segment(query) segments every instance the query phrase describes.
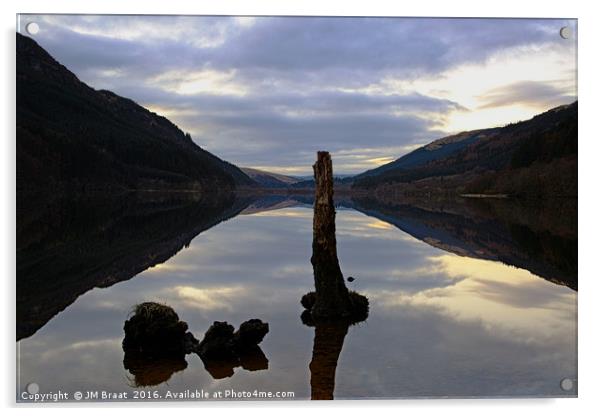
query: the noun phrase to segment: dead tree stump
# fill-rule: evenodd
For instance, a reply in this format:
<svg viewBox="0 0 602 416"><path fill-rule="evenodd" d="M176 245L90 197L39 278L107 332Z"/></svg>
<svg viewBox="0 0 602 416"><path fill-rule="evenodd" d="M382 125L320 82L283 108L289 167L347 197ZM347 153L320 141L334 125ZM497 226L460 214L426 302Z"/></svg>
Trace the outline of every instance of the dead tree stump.
<svg viewBox="0 0 602 416"><path fill-rule="evenodd" d="M344 278L339 265L337 254L335 230L335 211L333 199L333 174L331 158L329 152L321 151L317 153L317 162L313 165L315 184L315 195L313 225L313 237L311 262L314 270L314 281L316 290L315 301L311 310L313 318L339 318L351 315L351 305L349 293L344 282Z"/></svg>

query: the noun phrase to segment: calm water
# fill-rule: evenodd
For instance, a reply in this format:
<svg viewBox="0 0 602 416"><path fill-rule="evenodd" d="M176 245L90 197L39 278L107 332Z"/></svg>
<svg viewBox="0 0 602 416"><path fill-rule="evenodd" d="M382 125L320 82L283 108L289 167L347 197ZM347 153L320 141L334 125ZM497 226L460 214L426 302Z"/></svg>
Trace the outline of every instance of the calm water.
<svg viewBox="0 0 602 416"><path fill-rule="evenodd" d="M157 390L161 392L186 390L294 392L296 399L310 398L310 369L316 329L302 324L300 297L314 288L311 263L312 205L285 200L275 204L242 206L209 223L189 242L183 239L167 261L162 261L159 248L154 251L158 264L145 270L145 260L130 267L133 277L116 277L111 265L124 269L123 256L105 255L111 260L99 267L71 266L58 262L54 246L39 236L21 244L32 247L18 258L18 264L28 263L17 272L20 286L24 274L48 264L63 268L60 276L106 274L91 290L77 287L65 301L37 294L26 300L18 320L18 391L34 381L45 392ZM335 398L457 396L575 396L576 389L566 392L559 387L562 378L576 379L577 291L555 282L572 270L564 261L546 262L547 249L530 268L550 274L544 278L522 268L496 261L492 247L505 252L506 263L517 265L536 255L516 253L502 237L492 243L491 233L480 238L458 240L459 232L435 226L435 221L418 222L402 212L396 217L390 213L348 204L337 209L337 233L339 260L344 274L356 279L346 285L370 298L370 316L365 322L349 327L336 366ZM173 307L199 340L213 321L227 321L235 326L248 319L259 318L270 323L270 331L260 346L269 361L268 369L252 371L237 367L232 376L214 380L197 355L187 355L185 364L167 371L168 380L154 387L135 387L137 381L123 365L123 324L134 304L146 301L163 302ZM116 245L132 236L117 224L98 222L105 225L92 227L104 236L98 245ZM47 322L37 322L31 311L49 310ZM33 283L20 291L19 299L41 286ZM41 244L48 254L29 261ZM75 227L77 220L59 220L59 226ZM472 235L468 225L463 234ZM99 252L95 245L89 251Z"/></svg>

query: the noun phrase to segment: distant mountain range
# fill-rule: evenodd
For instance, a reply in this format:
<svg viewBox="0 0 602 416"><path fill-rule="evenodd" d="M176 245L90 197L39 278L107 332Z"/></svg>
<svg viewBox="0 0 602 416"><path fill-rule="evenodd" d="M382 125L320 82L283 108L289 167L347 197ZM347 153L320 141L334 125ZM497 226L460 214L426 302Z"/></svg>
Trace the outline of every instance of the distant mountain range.
<svg viewBox="0 0 602 416"><path fill-rule="evenodd" d="M239 186L254 186L255 182L237 167L220 159L196 145L190 137L167 119L145 109L131 100L119 96L109 91L95 90L78 80L76 76L53 58L31 38L17 34L16 54L17 58L17 185L18 189L65 188L80 190L101 189L148 189L227 190Z"/></svg>
<svg viewBox="0 0 602 416"><path fill-rule="evenodd" d="M241 168L241 170L262 187L271 188L285 188L289 186L303 181L303 179L265 171L252 168Z"/></svg>
<svg viewBox="0 0 602 416"><path fill-rule="evenodd" d="M335 188L361 192L369 192L382 200L395 200L408 196L441 194L454 195L470 194L475 196L564 197L577 197L577 124L578 104L574 103L554 108L530 119L505 126L464 132L438 139L411 152L389 163L354 176L348 175L335 177ZM313 178L290 178L287 182L275 180L278 175L262 171L260 176L244 171L265 187L307 189L314 187Z"/></svg>

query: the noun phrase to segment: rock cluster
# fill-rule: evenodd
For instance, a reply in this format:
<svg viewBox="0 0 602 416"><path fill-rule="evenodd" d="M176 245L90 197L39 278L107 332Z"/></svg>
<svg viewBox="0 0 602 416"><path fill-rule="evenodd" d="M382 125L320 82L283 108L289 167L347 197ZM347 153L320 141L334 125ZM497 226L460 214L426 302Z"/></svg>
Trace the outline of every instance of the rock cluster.
<svg viewBox="0 0 602 416"><path fill-rule="evenodd" d="M269 331L269 325L258 319L251 319L242 323L237 331L227 322L214 322L209 328L200 342L188 330L188 324L180 320L178 315L171 307L153 302L146 302L136 306L131 317L124 324L125 335L122 345L125 353L124 366L134 377L134 386L155 385L167 380L174 372L184 370L187 366L185 355L195 352L201 359L208 372L215 378L229 377L234 374L234 368L241 367L249 371L268 369L268 360L258 346Z"/></svg>
<svg viewBox="0 0 602 416"><path fill-rule="evenodd" d="M237 332L234 331L234 327L226 322L214 322L207 331L195 352L202 358L213 359L227 359L239 356L247 350L256 347L263 339L269 331L269 325L258 319L252 319L242 323Z"/></svg>

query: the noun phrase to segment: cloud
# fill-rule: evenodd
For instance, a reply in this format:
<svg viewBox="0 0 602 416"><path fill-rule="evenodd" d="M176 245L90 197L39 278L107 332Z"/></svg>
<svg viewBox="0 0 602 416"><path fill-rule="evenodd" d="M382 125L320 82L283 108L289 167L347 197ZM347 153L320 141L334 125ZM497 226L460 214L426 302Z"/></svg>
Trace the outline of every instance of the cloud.
<svg viewBox="0 0 602 416"><path fill-rule="evenodd" d="M451 111L464 111L460 105L454 102L416 94L371 96L363 94L334 91L314 92L306 94L283 92L240 95L227 95L202 93L186 96L156 88L124 87L125 95L139 97L140 103L160 113L162 108L155 108L154 103L171 110L168 116L186 131L190 131L198 144L227 159L243 166L282 166L297 167L303 171L310 170L316 150L325 146L332 152L339 172L357 171L377 166L380 158L407 151L406 146L420 143L444 135L437 120ZM370 147L381 149L376 152Z"/></svg>
<svg viewBox="0 0 602 416"><path fill-rule="evenodd" d="M475 286L473 292L484 298L513 307L522 308L545 308L555 311L560 309L559 305L563 305L572 301L573 295L568 291L562 291L553 285L544 285L537 281L531 281L520 284L516 284L500 281L495 281L479 278L474 279Z"/></svg>
<svg viewBox="0 0 602 416"><path fill-rule="evenodd" d="M319 148L338 154L337 167L339 173L359 172L398 157L409 149L451 133L450 120L474 119L468 97L456 93L447 77L452 71L471 65L475 68L503 55L510 59L519 51L541 54L550 51L570 52L570 43L563 42L557 34L561 19L477 19L278 17L24 15L21 25L33 20L40 22L41 30L35 39L82 80L97 89L109 89L168 117L183 129L192 133L193 139L213 153L238 165L272 167L305 174L310 172L315 151ZM565 85L539 84L534 80L522 82L527 84L492 85L478 91L483 109L515 105L561 103ZM417 88L426 79L438 88Z"/></svg>
<svg viewBox="0 0 602 416"><path fill-rule="evenodd" d="M287 72L315 72L330 68L349 73L362 70L381 71L395 70L407 73L434 74L460 63L479 62L501 49L559 41L549 35L557 32L558 21L530 19L434 19L400 18L268 17L249 18L205 16L93 16L63 15L39 16L31 15L28 19L42 20L44 37L54 39L55 46L62 39L67 40L70 48L63 47L63 52L76 51L81 62L97 56L106 63L116 51L104 47L110 45L119 51L121 46L127 46L130 50L151 52L141 61L132 60L131 65L143 68L147 59L162 60L166 66L175 67L184 60L197 65L209 65L215 68L257 69ZM70 42L79 37L80 43Z"/></svg>
<svg viewBox="0 0 602 416"><path fill-rule="evenodd" d="M551 31L556 32L557 23L550 21L502 19L426 19L404 18L339 18L318 17L314 18L265 18L256 24L253 31L238 34L224 43L225 48L214 51L213 56L217 64L289 71L313 71L327 68L344 69L394 70L404 72L436 73L459 63L478 62L500 49L549 41Z"/></svg>
<svg viewBox="0 0 602 416"><path fill-rule="evenodd" d="M170 290L170 294L173 293L183 303L190 307L197 308L203 311L211 311L223 309L232 309L232 304L236 302L245 292L243 287L229 287L199 288L191 286L177 286Z"/></svg>
<svg viewBox="0 0 602 416"><path fill-rule="evenodd" d="M570 102L577 98L565 87L557 86L552 83L533 81L521 81L489 90L480 96L478 99L484 103L478 107L482 109L509 106L519 104L541 108L542 104L547 108L549 108Z"/></svg>

